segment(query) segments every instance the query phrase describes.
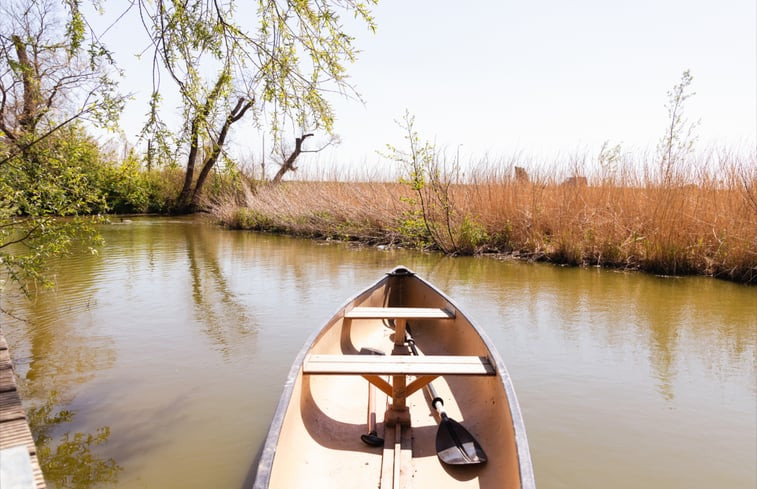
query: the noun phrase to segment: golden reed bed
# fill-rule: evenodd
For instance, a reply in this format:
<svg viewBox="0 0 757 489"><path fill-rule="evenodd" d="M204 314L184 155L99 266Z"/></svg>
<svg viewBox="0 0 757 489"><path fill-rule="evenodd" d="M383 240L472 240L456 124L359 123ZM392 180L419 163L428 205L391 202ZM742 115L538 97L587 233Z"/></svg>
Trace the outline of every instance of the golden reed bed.
<svg viewBox="0 0 757 489"><path fill-rule="evenodd" d="M282 232L291 234L441 250L453 254L501 253L532 259L584 266L601 265L668 275L702 274L749 284L757 284L757 163L735 165L723 164L720 169L692 177L696 171L655 182L650 176L625 175L611 179L565 180L533 177L527 182L485 171L467 177L467 183L449 183L435 194L429 185L418 191L406 183L325 181L295 181L276 186L265 185L247 189L212 205L214 214L229 227Z"/></svg>

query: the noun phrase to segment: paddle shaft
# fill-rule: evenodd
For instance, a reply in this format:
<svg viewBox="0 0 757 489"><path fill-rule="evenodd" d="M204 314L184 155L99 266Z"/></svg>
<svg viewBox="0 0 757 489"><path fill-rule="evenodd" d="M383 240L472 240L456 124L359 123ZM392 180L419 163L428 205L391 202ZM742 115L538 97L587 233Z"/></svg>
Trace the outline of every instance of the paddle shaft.
<svg viewBox="0 0 757 489"><path fill-rule="evenodd" d="M432 400L431 402L432 406L439 414L443 418L447 418L446 412L443 406L443 399L439 397L431 382L429 382L426 386ZM406 340L414 356L420 356L420 355L415 345L415 342L410 333L409 328L406 331Z"/></svg>
<svg viewBox="0 0 757 489"><path fill-rule="evenodd" d="M369 433L376 434L376 399L375 388L373 384L369 384L369 402L368 421Z"/></svg>
<svg viewBox="0 0 757 489"><path fill-rule="evenodd" d="M432 406L438 413L441 419L436 439L437 454L442 462L455 465L485 463L488 457L473 436L461 425L447 416L443 406L443 402L429 381L426 387L432 399ZM408 324L406 331L406 340L414 356L420 356L411 335Z"/></svg>
<svg viewBox="0 0 757 489"><path fill-rule="evenodd" d="M367 422L368 426L368 433L361 435L361 440L365 443L371 446L383 446L384 442L383 438L379 437L377 433L376 406L376 391L375 386L371 383L369 383L368 406L368 418ZM362 348L359 354L385 355L382 351L370 348Z"/></svg>

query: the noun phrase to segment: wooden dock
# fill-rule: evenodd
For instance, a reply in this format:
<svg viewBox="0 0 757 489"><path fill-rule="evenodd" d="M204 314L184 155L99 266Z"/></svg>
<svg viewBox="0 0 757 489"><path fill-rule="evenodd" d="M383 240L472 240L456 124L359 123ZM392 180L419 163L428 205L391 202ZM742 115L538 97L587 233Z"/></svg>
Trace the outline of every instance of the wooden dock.
<svg viewBox="0 0 757 489"><path fill-rule="evenodd" d="M30 488L45 489L46 485L36 454L36 448L18 392L14 373L6 340L0 331L0 485L5 489L6 485L13 488Z"/></svg>

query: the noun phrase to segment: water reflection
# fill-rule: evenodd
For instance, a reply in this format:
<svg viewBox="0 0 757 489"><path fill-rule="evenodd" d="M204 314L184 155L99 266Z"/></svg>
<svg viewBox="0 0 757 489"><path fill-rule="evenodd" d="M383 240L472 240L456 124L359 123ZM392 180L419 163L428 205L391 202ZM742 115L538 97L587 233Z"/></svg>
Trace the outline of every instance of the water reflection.
<svg viewBox="0 0 757 489"><path fill-rule="evenodd" d="M239 344L238 339L255 332L254 317L248 314L244 305L231 289L220 262L226 251L223 246L228 244L223 234L219 234L218 229L202 226L197 229L187 226L183 228L191 281L192 301L195 307L198 322L203 325L203 330L213 342L216 348L228 359L230 350L235 344Z"/></svg>
<svg viewBox="0 0 757 489"><path fill-rule="evenodd" d="M695 355L702 359L710 375L719 378L730 376L755 376L754 354L757 325L757 293L753 288L704 278L677 279L595 269L578 269L509 262L494 264L488 258L441 259L425 272L433 282L471 306L469 310L487 326L498 324L503 333L514 334L524 329L543 335L547 331L559 332L561 345L573 345L581 351L594 342L606 350L645 352L661 399L674 399L676 378L681 368L687 368L686 358Z"/></svg>
<svg viewBox="0 0 757 489"><path fill-rule="evenodd" d="M92 433L64 431L61 435L60 430L74 421L75 412L61 408L61 402L56 390L51 392L49 398L42 404L28 409L28 419L33 431L39 462L47 483L51 487L59 488L84 489L118 484L118 476L122 469L113 458L108 458L98 455L96 447L106 444L111 434L109 427L102 427Z"/></svg>
<svg viewBox="0 0 757 489"><path fill-rule="evenodd" d="M59 277L56 290L42 291L28 301L16 301L22 308L10 320L16 328L24 331L27 348L13 352L24 399L33 402L27 414L36 445L39 462L49 486L55 488L86 488L118 484L118 474L122 469L114 460L103 455L101 450L110 438L110 427L102 426L92 430L76 428L76 415L71 405L76 395L77 386L92 381L99 370L112 367L117 359L113 339L92 333L94 323L91 311L96 306L94 280L71 281L71 267L60 263L56 271ZM76 268L77 272L89 277L96 273L96 257L83 258Z"/></svg>
<svg viewBox="0 0 757 489"><path fill-rule="evenodd" d="M60 460L87 460L106 484L118 479L118 487L240 487L263 440L290 364L307 337L347 298L398 264L409 266L451 296L492 338L511 373L525 418L540 487L627 488L755 487L757 426L754 419L757 300L755 289L709 279L672 279L590 269L575 269L480 258L449 258L400 250L381 250L219 229L201 222L181 219L135 219L133 223L103 227L107 244L98 257L80 256L56 264L58 287L31 303L2 303L29 322L3 322L21 378L23 398L38 407L34 430L53 458L61 445Z"/></svg>

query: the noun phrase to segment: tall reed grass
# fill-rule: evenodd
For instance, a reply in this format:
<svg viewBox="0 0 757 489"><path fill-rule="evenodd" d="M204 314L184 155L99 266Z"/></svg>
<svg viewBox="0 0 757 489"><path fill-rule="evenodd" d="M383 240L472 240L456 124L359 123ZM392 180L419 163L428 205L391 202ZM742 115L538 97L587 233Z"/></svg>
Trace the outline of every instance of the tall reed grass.
<svg viewBox="0 0 757 489"><path fill-rule="evenodd" d="M528 182L513 178L514 162L483 164L476 169L448 175L437 210L420 215L417 190L408 184L377 181L347 181L334 176L321 181L290 181L277 186L249 185L210 204L213 213L227 226L314 237L353 240L368 243L442 250L452 254L492 253L580 266L605 266L670 275L701 274L752 284L757 284L757 163L753 154L746 156L712 150L662 174L651 159L615 161L612 168L598 166L592 173L574 163L544 165L532 171ZM565 184L565 176L590 173L587 177ZM426 220L436 229L439 236L430 236ZM557 168L570 168L563 174Z"/></svg>

